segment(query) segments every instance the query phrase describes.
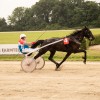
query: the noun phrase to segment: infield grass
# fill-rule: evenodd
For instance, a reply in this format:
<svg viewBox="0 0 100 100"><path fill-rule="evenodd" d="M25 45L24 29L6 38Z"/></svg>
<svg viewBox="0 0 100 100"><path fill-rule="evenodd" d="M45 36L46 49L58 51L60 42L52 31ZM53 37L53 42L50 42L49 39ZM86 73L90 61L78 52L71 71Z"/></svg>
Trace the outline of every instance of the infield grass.
<svg viewBox="0 0 100 100"><path fill-rule="evenodd" d="M17 44L19 39L20 34L24 33L25 34L27 35L27 41L29 42L36 41L41 34L42 36L38 39L46 39L54 37L65 37L65 36L70 34L74 31L76 30L58 30L56 31L28 31L14 32L0 32L0 44ZM94 36L99 35L100 35L100 29L91 29L92 33L93 31Z"/></svg>

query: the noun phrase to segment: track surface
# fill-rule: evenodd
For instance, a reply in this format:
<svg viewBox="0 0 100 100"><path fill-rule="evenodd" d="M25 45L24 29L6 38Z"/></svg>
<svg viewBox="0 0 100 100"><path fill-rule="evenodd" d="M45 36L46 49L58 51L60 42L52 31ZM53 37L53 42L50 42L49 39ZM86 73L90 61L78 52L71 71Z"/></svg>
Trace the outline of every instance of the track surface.
<svg viewBox="0 0 100 100"><path fill-rule="evenodd" d="M20 62L11 62L3 61L5 62L0 62L0 100L100 100L100 62L87 62L87 64L85 65L81 62L68 62L64 63L62 68L61 71L54 71L55 67L55 65L54 64L50 62L46 62L46 63L45 67L41 70L36 70L32 73L26 73L20 70Z"/></svg>

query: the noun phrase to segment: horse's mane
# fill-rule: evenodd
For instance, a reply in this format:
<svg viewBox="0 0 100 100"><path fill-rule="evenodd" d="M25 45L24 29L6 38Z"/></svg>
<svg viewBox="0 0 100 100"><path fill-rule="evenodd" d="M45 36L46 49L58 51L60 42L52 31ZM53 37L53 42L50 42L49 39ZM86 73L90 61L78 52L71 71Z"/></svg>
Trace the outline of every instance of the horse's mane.
<svg viewBox="0 0 100 100"><path fill-rule="evenodd" d="M80 33L82 30L77 30L75 31L68 36L74 36Z"/></svg>

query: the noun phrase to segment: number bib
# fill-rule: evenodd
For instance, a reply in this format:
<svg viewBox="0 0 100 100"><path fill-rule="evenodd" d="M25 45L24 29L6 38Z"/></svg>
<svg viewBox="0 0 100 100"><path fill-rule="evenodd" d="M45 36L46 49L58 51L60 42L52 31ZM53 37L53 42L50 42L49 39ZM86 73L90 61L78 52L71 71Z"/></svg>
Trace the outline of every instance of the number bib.
<svg viewBox="0 0 100 100"><path fill-rule="evenodd" d="M64 45L70 44L69 43L69 39L68 38L64 38L63 43L64 41Z"/></svg>

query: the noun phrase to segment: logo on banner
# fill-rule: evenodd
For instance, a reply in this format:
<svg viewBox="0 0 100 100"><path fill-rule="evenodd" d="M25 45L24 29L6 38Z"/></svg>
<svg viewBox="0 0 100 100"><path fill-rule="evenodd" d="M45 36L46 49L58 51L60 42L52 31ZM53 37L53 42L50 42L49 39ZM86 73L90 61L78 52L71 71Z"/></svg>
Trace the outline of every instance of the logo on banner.
<svg viewBox="0 0 100 100"><path fill-rule="evenodd" d="M18 54L19 52L18 48L18 44L0 44L0 54Z"/></svg>

